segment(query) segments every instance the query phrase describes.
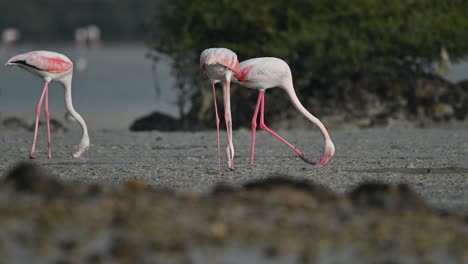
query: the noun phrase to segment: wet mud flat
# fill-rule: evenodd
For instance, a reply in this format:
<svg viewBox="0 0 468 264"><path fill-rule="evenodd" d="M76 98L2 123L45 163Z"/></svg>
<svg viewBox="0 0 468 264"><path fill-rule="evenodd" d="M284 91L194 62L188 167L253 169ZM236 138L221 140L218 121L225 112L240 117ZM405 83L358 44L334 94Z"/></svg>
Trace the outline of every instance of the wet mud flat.
<svg viewBox="0 0 468 264"><path fill-rule="evenodd" d="M236 172L229 171L223 154L221 172L217 171L216 132L131 133L127 131L90 130L91 147L82 158L72 160L71 155L79 140L79 132L72 130L52 135L53 160L46 159L45 134L39 134L38 159L19 166L28 154L32 133L20 130L2 130L0 134L0 257L14 263L114 263L118 261L129 263L410 263L420 262L437 263L463 263L468 261L468 191L468 134L465 129L389 129L331 130L337 152L328 166L311 166L305 163L282 144L262 131L258 132L255 165L249 165L250 133L247 129L234 131L236 151ZM312 128L308 130L277 131L312 158L319 160L323 141L319 133ZM226 145L222 142L222 154Z"/></svg>
<svg viewBox="0 0 468 264"><path fill-rule="evenodd" d="M240 186L218 185L208 192L177 191L152 187L140 180L130 180L118 185L106 185L65 182L41 166L24 161L8 172L0 183L0 257L10 263L269 263L465 263L468 259L468 214L434 209L406 184L362 183L341 196L323 186L284 177L274 177L245 183Z"/></svg>
<svg viewBox="0 0 468 264"><path fill-rule="evenodd" d="M76 149L81 134L71 123L68 132L57 132L52 134L52 160L47 159L46 133L44 126L39 129L36 163L42 166L65 182L88 183L107 185L121 184L129 180L140 180L156 188L167 188L184 191L207 192L219 184L239 186L245 183L278 175L322 185L341 195L363 182L400 183L407 184L433 206L440 209L468 212L468 133L466 128L408 129L331 129L331 135L336 147L336 153L327 166L312 166L305 163L283 144L263 131L257 131L255 165L249 165L250 151L250 130L240 129L233 132L235 149L235 172L229 171L225 154L226 142L225 130L221 135L221 172L217 170L216 131L188 132L144 132L134 133L122 130L90 130L91 147L80 159L72 159L71 155ZM4 174L18 162L28 157L33 133L22 130L0 130L0 176ZM277 132L313 160L318 160L322 152L323 139L318 130L311 125L310 129L296 130L278 130Z"/></svg>

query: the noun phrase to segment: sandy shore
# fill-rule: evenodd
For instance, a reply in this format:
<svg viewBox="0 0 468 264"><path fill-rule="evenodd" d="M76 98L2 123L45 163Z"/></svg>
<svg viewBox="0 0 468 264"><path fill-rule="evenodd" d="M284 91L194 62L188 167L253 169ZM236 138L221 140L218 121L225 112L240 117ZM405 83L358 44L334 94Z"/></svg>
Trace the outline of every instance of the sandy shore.
<svg viewBox="0 0 468 264"><path fill-rule="evenodd" d="M236 171L228 171L225 153L225 133L222 134L222 168L219 174L217 170L216 131L189 133L182 132L168 133L155 132L147 133L133 133L126 131L102 130L90 132L91 148L82 158L74 159L70 155L76 148L80 135L79 131L52 134L53 160L46 159L46 136L42 128L39 138L37 163L41 165L67 182L77 181L86 183L117 184L133 179L140 179L155 187L166 187L183 190L206 191L216 184L225 183L236 185L274 175L286 176L298 179L302 179L325 186L338 193L345 193L358 184L367 181L376 181L386 183L407 183L435 207L457 211L468 211L468 182L466 178L468 174L468 132L463 129L378 129L356 130L333 130L331 134L336 146L336 154L327 167L317 167L306 164L284 145L263 131L258 131L255 165L249 166L250 144L250 130L239 130L234 132L236 155L235 161ZM4 174L10 168L19 161L27 159L32 137L32 132L3 130L0 134L0 174ZM305 130L277 131L312 159L318 159L322 151L322 137L315 129Z"/></svg>

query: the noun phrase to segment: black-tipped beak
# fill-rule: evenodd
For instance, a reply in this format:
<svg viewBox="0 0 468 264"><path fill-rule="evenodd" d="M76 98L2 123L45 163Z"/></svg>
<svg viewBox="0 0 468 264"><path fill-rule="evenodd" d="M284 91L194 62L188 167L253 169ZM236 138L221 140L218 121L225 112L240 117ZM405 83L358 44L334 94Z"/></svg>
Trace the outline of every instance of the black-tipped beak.
<svg viewBox="0 0 468 264"><path fill-rule="evenodd" d="M14 66L15 64L15 62L10 59L11 60L8 60L5 64L5 66Z"/></svg>
<svg viewBox="0 0 468 264"><path fill-rule="evenodd" d="M300 155L298 156L305 162L312 165L316 165L316 162L313 161L307 158L303 155L302 156Z"/></svg>

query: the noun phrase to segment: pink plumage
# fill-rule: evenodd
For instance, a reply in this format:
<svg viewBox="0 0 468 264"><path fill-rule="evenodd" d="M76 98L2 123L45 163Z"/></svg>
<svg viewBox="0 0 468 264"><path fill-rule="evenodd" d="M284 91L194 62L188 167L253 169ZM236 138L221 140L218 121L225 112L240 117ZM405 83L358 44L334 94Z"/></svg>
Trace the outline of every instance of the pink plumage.
<svg viewBox="0 0 468 264"><path fill-rule="evenodd" d="M7 63L24 63L24 64L42 71L53 73L63 73L68 71L72 69L73 65L72 61L65 56L61 54L55 52L45 51L35 51L27 53L18 55L13 57L9 59Z"/></svg>
<svg viewBox="0 0 468 264"><path fill-rule="evenodd" d="M90 143L86 124L84 120L76 111L73 106L72 102L71 87L73 71L73 63L69 58L62 54L49 51L33 51L31 52L17 55L9 59L6 64L8 66L17 66L30 72L44 80L44 87L36 109L36 118L33 142L30 154L30 158L35 158L35 150L38 128L39 117L43 100L45 99L45 103L44 112L46 121L48 141L48 158L51 158L51 146L50 123L48 105L48 84L52 81L56 81L62 83L65 89L65 104L68 112L80 125L83 132L78 151L72 155L75 157L80 157L89 147Z"/></svg>
<svg viewBox="0 0 468 264"><path fill-rule="evenodd" d="M239 66L239 62L235 53L228 49L224 48L210 48L203 51L200 57L200 66L203 70L205 65L220 64L226 67L234 73L238 72Z"/></svg>
<svg viewBox="0 0 468 264"><path fill-rule="evenodd" d="M219 119L217 109L215 87L215 83L221 82L223 86L225 113L225 117L228 141L227 153L228 159L228 166L230 170L234 170L234 147L232 141L232 125L230 105L230 81L233 73L237 72L239 68L239 62L235 53L229 49L223 48L210 48L203 51L200 56L200 66L210 79L212 84L212 90L214 98L217 132L218 154L218 170L220 170L220 160Z"/></svg>
<svg viewBox="0 0 468 264"><path fill-rule="evenodd" d="M257 121L257 116L260 110L260 127L267 132L285 144L295 152L302 159L308 163L314 164L310 159L306 158L304 154L283 138L267 127L264 120L265 91L270 88L279 87L286 91L296 109L308 119L320 128L325 140L325 144L323 154L319 161L315 164L321 165L326 165L335 152L335 148L328 132L322 122L305 109L298 99L294 89L291 71L287 63L279 58L267 57L262 58L256 58L247 60L240 63L239 71L233 75L232 81L249 88L255 89L260 91L256 107L252 121L252 135L251 156L250 163L253 164L254 160L256 131Z"/></svg>

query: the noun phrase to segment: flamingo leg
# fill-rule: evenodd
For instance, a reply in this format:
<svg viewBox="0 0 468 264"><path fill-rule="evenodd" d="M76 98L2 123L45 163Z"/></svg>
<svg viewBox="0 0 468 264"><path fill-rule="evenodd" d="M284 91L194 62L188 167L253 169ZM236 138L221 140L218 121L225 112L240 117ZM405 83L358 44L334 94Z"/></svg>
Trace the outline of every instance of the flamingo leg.
<svg viewBox="0 0 468 264"><path fill-rule="evenodd" d="M38 130L39 117L43 100L47 91L48 87L48 82L46 81L44 86L43 91L37 106L36 109L36 113L35 126L33 142L30 154L30 158L33 159L35 159L35 154L34 156Z"/></svg>
<svg viewBox="0 0 468 264"><path fill-rule="evenodd" d="M51 144L50 125L50 118L48 104L48 86L45 90L45 102L44 113L46 121L47 134L48 138L48 158L51 159Z"/></svg>
<svg viewBox="0 0 468 264"><path fill-rule="evenodd" d="M215 82L212 82L212 87L214 102L215 113L216 119L217 135L217 139L218 157L218 171L220 171L220 136L219 127L220 121L217 108L215 85Z"/></svg>
<svg viewBox="0 0 468 264"><path fill-rule="evenodd" d="M227 133L228 144L227 151L228 161L228 165L230 170L235 170L234 163L234 150L232 138L232 123L230 103L230 78L231 78L229 70L226 75L226 82L224 86L223 85L224 90L224 94L225 100L224 99L225 107L225 118Z"/></svg>
<svg viewBox="0 0 468 264"><path fill-rule="evenodd" d="M250 165L252 165L254 164L255 146L256 132L257 124L257 118L260 106L261 103L265 93L264 91L260 91L259 94L255 110L252 120L252 131L251 148Z"/></svg>
<svg viewBox="0 0 468 264"><path fill-rule="evenodd" d="M263 94L261 101L261 106L260 123L260 127L271 135L273 136L285 144L295 152L301 159L310 164L316 164L306 158L305 157L303 153L287 141L276 133L267 127L265 123L264 122L264 96Z"/></svg>

